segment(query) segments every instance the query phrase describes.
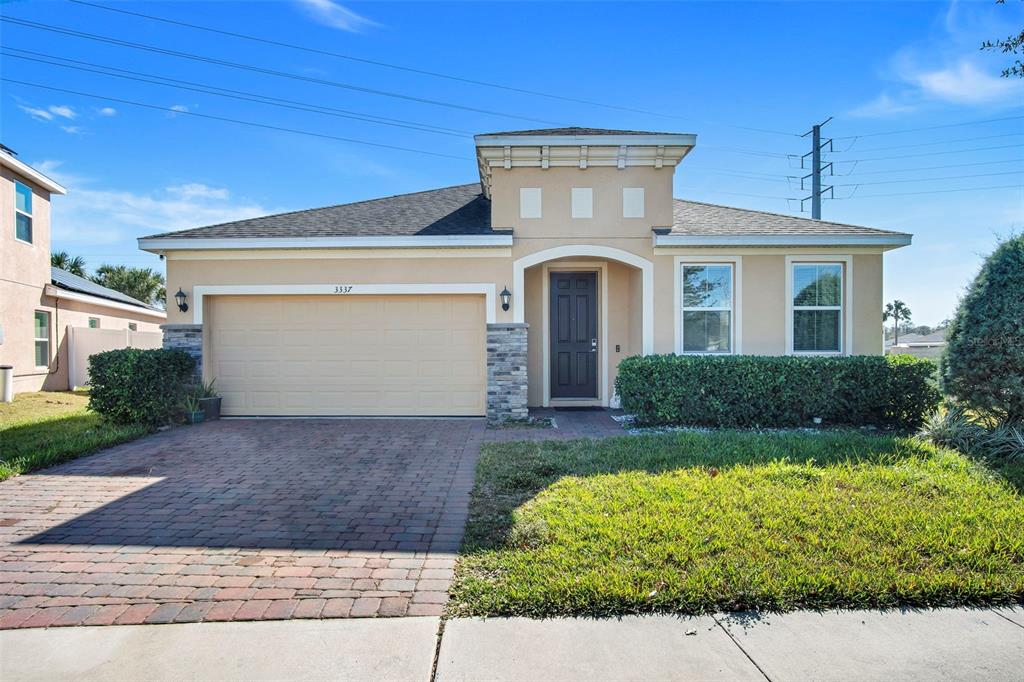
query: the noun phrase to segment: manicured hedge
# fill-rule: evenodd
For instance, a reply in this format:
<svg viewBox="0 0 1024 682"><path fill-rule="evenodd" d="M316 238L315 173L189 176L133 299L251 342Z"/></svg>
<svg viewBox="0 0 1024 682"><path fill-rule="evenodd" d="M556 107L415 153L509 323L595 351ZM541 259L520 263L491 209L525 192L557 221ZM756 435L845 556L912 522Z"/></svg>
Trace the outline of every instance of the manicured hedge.
<svg viewBox="0 0 1024 682"><path fill-rule="evenodd" d="M813 417L822 417L824 425L868 425L904 428L917 427L941 399L933 379L936 367L931 361L907 356L798 357L653 355L630 357L620 362L616 386L624 410L645 425L690 425L720 427L791 427L811 425Z"/></svg>
<svg viewBox="0 0 1024 682"><path fill-rule="evenodd" d="M181 411L182 392L194 381L195 360L182 350L151 349L147 350L128 348L98 353L89 357L90 391L89 408L114 423L121 424L139 423L153 425L167 424Z"/></svg>

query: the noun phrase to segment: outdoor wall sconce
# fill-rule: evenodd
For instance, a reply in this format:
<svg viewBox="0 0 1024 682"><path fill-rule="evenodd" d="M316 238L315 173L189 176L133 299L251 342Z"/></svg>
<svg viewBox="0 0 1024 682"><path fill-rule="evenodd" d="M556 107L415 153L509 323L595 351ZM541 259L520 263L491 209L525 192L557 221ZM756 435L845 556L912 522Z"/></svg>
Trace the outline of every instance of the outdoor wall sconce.
<svg viewBox="0 0 1024 682"><path fill-rule="evenodd" d="M502 311L508 311L510 306L511 294L508 290L506 286L500 294L502 304Z"/></svg>
<svg viewBox="0 0 1024 682"><path fill-rule="evenodd" d="M178 307L181 312L188 312L188 305L186 301L187 296L179 286L179 290L174 296L175 300Z"/></svg>

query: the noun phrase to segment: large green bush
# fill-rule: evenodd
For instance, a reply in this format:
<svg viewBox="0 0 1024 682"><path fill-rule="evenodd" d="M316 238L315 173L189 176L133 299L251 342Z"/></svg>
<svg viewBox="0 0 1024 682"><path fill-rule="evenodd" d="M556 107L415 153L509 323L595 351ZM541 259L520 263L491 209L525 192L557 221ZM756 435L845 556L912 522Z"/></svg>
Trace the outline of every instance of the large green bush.
<svg viewBox="0 0 1024 682"><path fill-rule="evenodd" d="M947 344L942 361L942 383L944 391L970 407L1013 423L1024 421L1024 235L1002 242L988 258L962 298L947 335Z"/></svg>
<svg viewBox="0 0 1024 682"><path fill-rule="evenodd" d="M127 348L93 354L89 359L90 388L89 408L114 423L121 424L140 423L154 425L165 424L179 412L182 393L193 380L195 360L184 351L155 349L147 350Z"/></svg>
<svg viewBox="0 0 1024 682"><path fill-rule="evenodd" d="M810 425L814 417L821 417L825 424L860 425L905 428L916 427L941 399L932 379L935 369L933 362L909 356L800 357L651 355L630 357L620 362L616 386L624 410L646 425L692 425L722 427L789 427Z"/></svg>

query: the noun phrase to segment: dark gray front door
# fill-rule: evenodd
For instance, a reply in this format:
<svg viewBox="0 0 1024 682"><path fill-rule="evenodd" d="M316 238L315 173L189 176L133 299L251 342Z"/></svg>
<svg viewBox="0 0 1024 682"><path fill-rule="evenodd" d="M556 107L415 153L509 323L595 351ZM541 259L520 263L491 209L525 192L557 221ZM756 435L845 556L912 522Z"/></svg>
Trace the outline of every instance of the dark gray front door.
<svg viewBox="0 0 1024 682"><path fill-rule="evenodd" d="M552 272L550 286L550 388L551 398L597 398L597 274L592 272Z"/></svg>

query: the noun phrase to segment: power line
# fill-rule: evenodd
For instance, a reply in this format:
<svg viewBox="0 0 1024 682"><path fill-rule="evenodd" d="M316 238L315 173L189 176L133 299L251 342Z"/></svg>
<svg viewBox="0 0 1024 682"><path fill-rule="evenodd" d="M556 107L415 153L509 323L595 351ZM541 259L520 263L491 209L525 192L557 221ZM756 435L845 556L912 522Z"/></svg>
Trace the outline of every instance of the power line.
<svg viewBox="0 0 1024 682"><path fill-rule="evenodd" d="M265 129L345 142L349 143L446 158L462 160L467 160L467 157L453 155L412 148L373 142L297 129L289 128L189 111L95 94L42 85L8 78L0 78L4 82L13 83L26 86L130 105L177 114L197 117Z"/></svg>
<svg viewBox="0 0 1024 682"><path fill-rule="evenodd" d="M386 68L511 92L609 109L655 116L679 120L693 120L677 115L611 104L502 84L380 61L261 37L142 13L80 0L68 0L73 3L98 9L213 33L274 46ZM795 133L754 127L730 125L714 122L718 125L758 132L796 137Z"/></svg>
<svg viewBox="0 0 1024 682"><path fill-rule="evenodd" d="M853 135L838 137L833 139L848 139L891 135L948 128L999 122L1024 119L1024 115L1013 116L989 119L977 120L923 127L911 128Z"/></svg>
<svg viewBox="0 0 1024 682"><path fill-rule="evenodd" d="M149 52L258 73L323 85L359 92L482 114L522 120L549 125L562 125L558 122L468 106L393 92L373 89L348 83L323 79L225 60L153 46L75 30L57 26L47 25L7 16L0 16L0 21L11 23L25 27L116 45Z"/></svg>
<svg viewBox="0 0 1024 682"><path fill-rule="evenodd" d="M1004 138L1024 135L1024 131L993 135L947 140L900 145L893 145L881 147L872 147L858 150L861 152L884 151L896 149L911 148L949 144L965 142Z"/></svg>
<svg viewBox="0 0 1024 682"><path fill-rule="evenodd" d="M860 195L845 197L836 197L843 200L882 197L921 195L936 194L943 194L953 192L983 191L1001 189L1024 189L1020 184L1015 185L1010 185L964 188L960 188L937 190L875 194Z"/></svg>
<svg viewBox="0 0 1024 682"><path fill-rule="evenodd" d="M833 185L837 187L855 187L871 185L920 182L941 181L947 180L1010 175L1017 175L1024 174L1024 170L1013 171L947 176L924 178L915 178L896 180L889 180L839 184Z"/></svg>
<svg viewBox="0 0 1024 682"><path fill-rule="evenodd" d="M22 49L6 47L4 54L9 57L81 71L146 83L269 105L385 125L464 138L471 137L467 132L397 119L392 119L340 109L231 89L156 75L54 56ZM11 53L11 51L39 55L47 59L32 57Z"/></svg>
<svg viewBox="0 0 1024 682"><path fill-rule="evenodd" d="M976 148L957 150L949 150L915 154L906 154L894 156L880 157L872 157L860 159L846 159L836 160L835 163L856 163L873 161L925 157L929 156L954 154L1003 149L1012 149L1024 147L1024 144L1016 144L1014 145L1004 145Z"/></svg>
<svg viewBox="0 0 1024 682"><path fill-rule="evenodd" d="M842 175L841 177L845 177L865 175L873 175L889 173L911 172L925 170L934 170L969 167L1004 164L1007 163L1024 163L1024 157L1018 159L1014 159L957 164L950 164L934 166L868 171L855 172Z"/></svg>

